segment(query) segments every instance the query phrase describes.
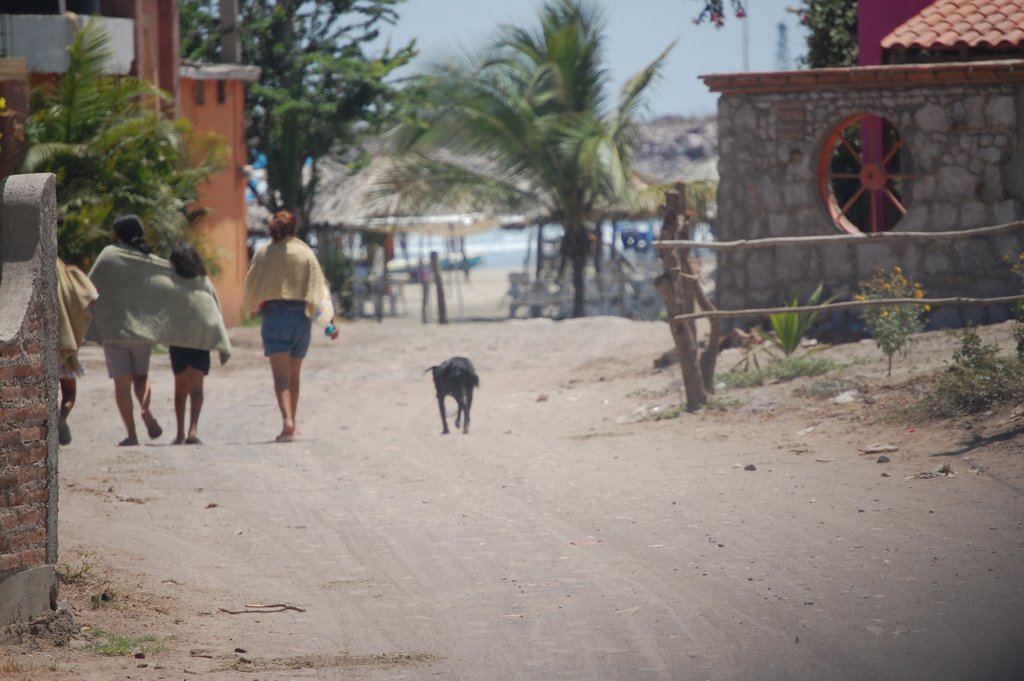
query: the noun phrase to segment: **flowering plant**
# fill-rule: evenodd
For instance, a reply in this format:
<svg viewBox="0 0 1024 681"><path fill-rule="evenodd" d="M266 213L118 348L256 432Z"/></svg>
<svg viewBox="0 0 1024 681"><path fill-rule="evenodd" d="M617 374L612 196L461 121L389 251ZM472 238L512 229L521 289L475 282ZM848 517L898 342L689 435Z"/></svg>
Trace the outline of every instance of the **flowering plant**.
<svg viewBox="0 0 1024 681"><path fill-rule="evenodd" d="M891 375L893 355L898 352L904 356L908 353L915 333L924 331L923 315L931 309L928 305L905 304L899 304L867 307L860 313L877 345L888 358L888 375ZM905 275L900 266L895 266L890 274L878 269L875 276L868 282L861 285L861 295L854 296L856 300L900 299L923 299L924 291L920 283L913 282Z"/></svg>
<svg viewBox="0 0 1024 681"><path fill-rule="evenodd" d="M699 15L694 19L694 23L698 25L707 20L717 28L721 28L725 22L725 15L724 0L705 0L703 9ZM743 0L730 0L732 6L737 19L742 19L747 16L744 5Z"/></svg>

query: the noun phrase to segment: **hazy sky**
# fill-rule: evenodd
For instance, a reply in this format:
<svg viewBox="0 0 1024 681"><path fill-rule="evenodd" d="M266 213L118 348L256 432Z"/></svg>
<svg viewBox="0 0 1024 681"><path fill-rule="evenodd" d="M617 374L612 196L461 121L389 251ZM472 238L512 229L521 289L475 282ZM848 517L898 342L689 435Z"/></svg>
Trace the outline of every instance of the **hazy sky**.
<svg viewBox="0 0 1024 681"><path fill-rule="evenodd" d="M796 15L785 12L787 5L799 4L794 0L746 0L748 19L741 20L733 18L730 1L726 0L728 23L720 30L706 23L699 26L692 24L702 5L698 0L592 0L602 8L607 28L607 63L616 93L620 84L651 61L672 42L676 41L660 80L649 93L649 117L672 114L699 115L715 113L717 95L708 91L698 75L743 71L743 23L747 23L749 70L754 71L772 71L779 67L779 22L787 27L789 68L795 68L795 60L805 52L805 33L799 26ZM416 38L421 60L460 47L477 48L504 23L535 27L542 0L406 0L397 7L401 17L397 25L385 30L394 46Z"/></svg>

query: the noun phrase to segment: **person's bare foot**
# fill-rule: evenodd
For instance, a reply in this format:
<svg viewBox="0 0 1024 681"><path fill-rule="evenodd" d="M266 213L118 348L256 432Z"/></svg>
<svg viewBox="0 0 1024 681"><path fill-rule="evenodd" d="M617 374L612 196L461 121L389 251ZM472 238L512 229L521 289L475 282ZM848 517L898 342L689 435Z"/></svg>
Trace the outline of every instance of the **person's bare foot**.
<svg viewBox="0 0 1024 681"><path fill-rule="evenodd" d="M191 436L184 440L184 444L189 445L201 445L202 441L196 436Z"/></svg>
<svg viewBox="0 0 1024 681"><path fill-rule="evenodd" d="M148 435L152 439L159 438L163 432L162 428L154 416L148 411L148 410L140 412L142 419L146 426Z"/></svg>
<svg viewBox="0 0 1024 681"><path fill-rule="evenodd" d="M186 443L186 441L184 437L179 435L174 438L171 442L172 445L181 445Z"/></svg>
<svg viewBox="0 0 1024 681"><path fill-rule="evenodd" d="M296 431L292 430L290 431L281 431L283 432L276 437L276 442L291 442L295 440L298 434Z"/></svg>
<svg viewBox="0 0 1024 681"><path fill-rule="evenodd" d="M139 443L137 437L127 437L118 443L118 446L138 446Z"/></svg>

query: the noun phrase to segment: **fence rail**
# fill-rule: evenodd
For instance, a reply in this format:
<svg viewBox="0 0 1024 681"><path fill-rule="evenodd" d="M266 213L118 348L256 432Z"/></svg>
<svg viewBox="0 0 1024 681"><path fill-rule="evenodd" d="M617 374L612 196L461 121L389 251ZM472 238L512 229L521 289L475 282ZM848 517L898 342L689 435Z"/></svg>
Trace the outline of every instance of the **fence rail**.
<svg viewBox="0 0 1024 681"><path fill-rule="evenodd" d="M1024 299L1024 294L1020 295L986 298L953 297L945 298L902 298L843 301L834 303L791 307L758 308L735 310L704 310L675 316L669 319L669 323L682 323L701 318L739 318L761 316L776 314L792 314L810 312L832 311L842 309L882 306L889 307L899 305L927 305L935 307L946 305L962 304L993 305L1011 303Z"/></svg>
<svg viewBox="0 0 1024 681"><path fill-rule="evenodd" d="M682 240L674 240L654 241L653 246L661 250L676 248L696 248L712 250L739 250L747 248L764 248L788 245L841 244L849 243L855 245L877 244L881 242L970 238L1004 233L1024 228L1024 221L1015 221L998 225L954 231L926 232L884 232L860 235L851 235L847 234L797 237L772 237L761 239L750 239L725 242Z"/></svg>
<svg viewBox="0 0 1024 681"><path fill-rule="evenodd" d="M670 316L669 324L680 360L688 410L694 411L707 403L707 394L714 392L714 376L721 319L765 316L775 314L796 314L878 306L909 305L995 305L1024 300L1024 294L987 298L954 297L944 298L911 298L854 300L795 307L791 306L734 310L719 310L708 299L690 262L690 249L704 249L721 251L821 244L862 245L898 241L928 241L983 237L1024 229L1024 220L986 227L940 232L887 232L860 235L846 234L794 237L781 237L723 242L710 242L674 239L686 227L687 217L685 185L678 182L674 191L666 191L665 198L662 234L667 237L652 244L661 256L664 272L657 287ZM710 329L707 343L702 353L696 339L696 319L708 318Z"/></svg>

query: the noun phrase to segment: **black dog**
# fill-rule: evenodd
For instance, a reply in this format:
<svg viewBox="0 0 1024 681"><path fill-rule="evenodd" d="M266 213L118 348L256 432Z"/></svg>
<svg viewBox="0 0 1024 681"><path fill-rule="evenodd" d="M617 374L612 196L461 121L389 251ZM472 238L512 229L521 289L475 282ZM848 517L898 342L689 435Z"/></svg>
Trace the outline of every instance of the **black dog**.
<svg viewBox="0 0 1024 681"><path fill-rule="evenodd" d="M461 426L464 433L468 433L470 420L470 412L474 388L479 386L479 379L470 360L464 357L454 357L442 363L425 370L432 372L443 428L442 434L449 434L444 401L446 396L452 396L458 404L458 410L455 422L456 429Z"/></svg>

